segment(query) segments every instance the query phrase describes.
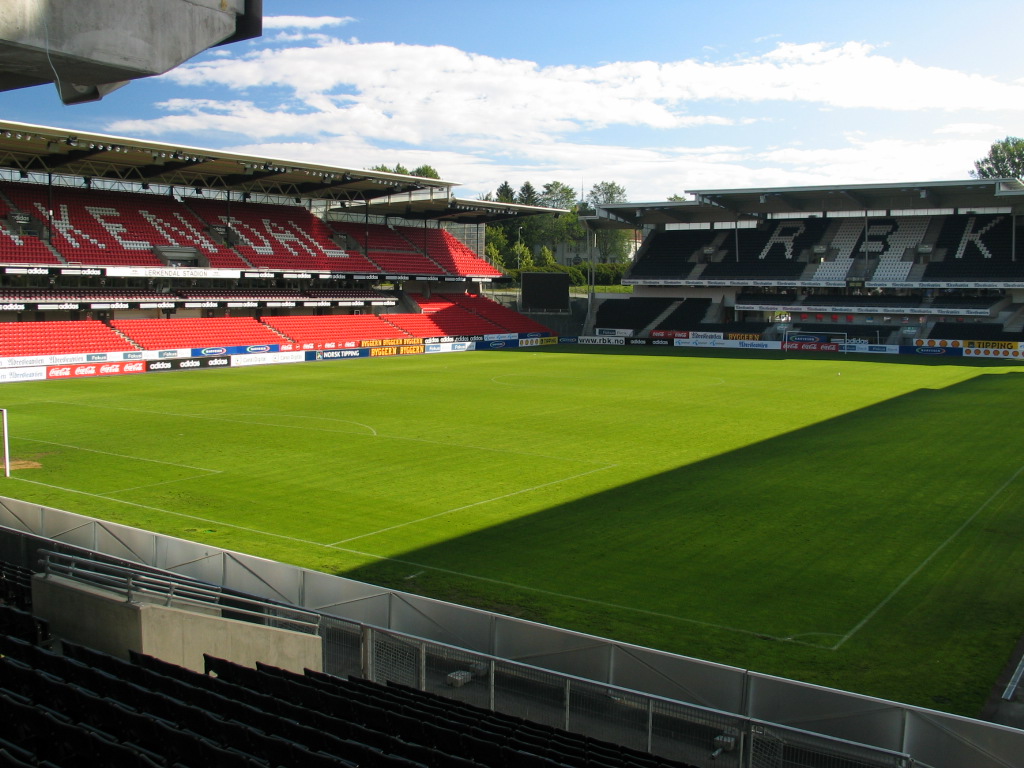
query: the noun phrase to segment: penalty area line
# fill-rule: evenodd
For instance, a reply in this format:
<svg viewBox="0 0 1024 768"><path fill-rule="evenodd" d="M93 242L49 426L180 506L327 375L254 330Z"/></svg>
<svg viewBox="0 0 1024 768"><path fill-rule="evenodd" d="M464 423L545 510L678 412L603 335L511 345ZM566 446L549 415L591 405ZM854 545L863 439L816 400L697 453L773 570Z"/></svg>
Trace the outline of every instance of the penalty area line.
<svg viewBox="0 0 1024 768"><path fill-rule="evenodd" d="M124 488L114 489L106 492L111 494L118 493L124 493L137 490L153 488L158 486L177 483L192 480L208 478L223 473L220 471L211 471L206 474L198 475L193 475L180 478L137 486Z"/></svg>
<svg viewBox="0 0 1024 768"><path fill-rule="evenodd" d="M12 440L16 440L66 448L126 459L159 464L195 470L208 473L219 474L223 470L218 470L171 462L121 454L78 446L42 440L20 437L13 437Z"/></svg>
<svg viewBox="0 0 1024 768"><path fill-rule="evenodd" d="M421 572L434 571L491 584L518 589L561 599L648 616L759 638L820 649L822 646L793 639L672 615L543 589L397 558L390 557L275 533L240 525L124 500L98 494L22 478L10 478L16 482L22 482L99 499L140 509L144 509L213 525L221 526L295 543L325 548L373 560L393 562L420 568Z"/></svg>
<svg viewBox="0 0 1024 768"><path fill-rule="evenodd" d="M407 521L370 532L331 543L327 546L336 547L354 541L434 519L446 515L451 514L534 491L557 484L577 479L602 471L614 468L618 465L612 464L585 472L551 481L528 488L518 490L499 496L475 502L416 519Z"/></svg>
<svg viewBox="0 0 1024 768"><path fill-rule="evenodd" d="M843 645L863 628L951 543L963 533L985 509L1013 483L1024 471L1024 465L1021 465L1008 479L985 500L948 538L940 544L878 604L856 625L833 646L831 650L839 650Z"/></svg>
<svg viewBox="0 0 1024 768"><path fill-rule="evenodd" d="M38 481L17 477L10 478L17 481L99 499L140 509L148 510L218 526L227 527L264 536L276 538L307 545L322 547L331 546L323 543L275 533L223 521L216 520L192 514L175 511L116 498L111 496L64 487Z"/></svg>
<svg viewBox="0 0 1024 768"><path fill-rule="evenodd" d="M439 567L404 559L381 555L330 545L326 545L343 552L383 561L387 561L422 569L416 576L427 570L539 594L555 598L659 618L764 639L825 650L829 650L826 646L797 640L793 637L782 637L720 624L682 617L655 611L598 600L554 591Z"/></svg>

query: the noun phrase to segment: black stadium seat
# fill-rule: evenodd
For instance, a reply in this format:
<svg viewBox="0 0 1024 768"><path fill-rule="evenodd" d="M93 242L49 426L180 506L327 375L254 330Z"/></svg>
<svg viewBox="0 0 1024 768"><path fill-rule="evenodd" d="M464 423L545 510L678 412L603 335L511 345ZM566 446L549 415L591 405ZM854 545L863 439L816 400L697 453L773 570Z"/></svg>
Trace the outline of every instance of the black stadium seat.
<svg viewBox="0 0 1024 768"><path fill-rule="evenodd" d="M209 655L204 663L217 677L195 673L136 652L128 662L68 642L64 656L23 641L0 637L0 717L17 724L4 735L13 747L7 754L15 762L29 755L37 762L49 760L63 768L74 768L83 754L91 765L143 768L206 765L230 768L257 768L298 765L308 768L369 765L396 768L469 768L473 766L593 768L660 765L651 756L402 686L382 685L360 678L342 679L309 670L303 675L262 664L254 669ZM42 733L57 733L49 742Z"/></svg>

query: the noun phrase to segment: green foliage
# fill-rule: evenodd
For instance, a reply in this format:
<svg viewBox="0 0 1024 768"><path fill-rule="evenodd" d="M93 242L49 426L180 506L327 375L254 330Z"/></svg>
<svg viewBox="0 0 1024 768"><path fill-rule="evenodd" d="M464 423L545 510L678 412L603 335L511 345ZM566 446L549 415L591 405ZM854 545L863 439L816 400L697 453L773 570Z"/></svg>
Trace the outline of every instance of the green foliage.
<svg viewBox="0 0 1024 768"><path fill-rule="evenodd" d="M615 182L602 181L593 185L588 194L586 199L591 208L595 207L598 205L627 202L628 198L625 190L622 186Z"/></svg>
<svg viewBox="0 0 1024 768"><path fill-rule="evenodd" d="M530 250L523 242L516 242L511 248L515 264L519 270L528 270L534 266L534 261Z"/></svg>
<svg viewBox="0 0 1024 768"><path fill-rule="evenodd" d="M411 173L411 175L424 178L437 179L441 178L437 170L427 164L423 164L414 169Z"/></svg>
<svg viewBox="0 0 1024 768"><path fill-rule="evenodd" d="M540 204L540 199L539 195L530 181L525 181L521 187L517 196L516 202L523 205L535 206Z"/></svg>
<svg viewBox="0 0 1024 768"><path fill-rule="evenodd" d="M487 241L485 247L485 256L494 266L500 270L505 266L504 256L501 250L494 241Z"/></svg>
<svg viewBox="0 0 1024 768"><path fill-rule="evenodd" d="M609 263L598 263L594 265L594 285L617 285L621 284L622 277L630 265L626 262L613 262Z"/></svg>
<svg viewBox="0 0 1024 768"><path fill-rule="evenodd" d="M578 268L584 276L588 285L592 276L594 285L603 286L619 286L624 275L630 266L628 262L596 263L592 264L585 262Z"/></svg>
<svg viewBox="0 0 1024 768"><path fill-rule="evenodd" d="M975 162L970 175L975 178L1012 178L1024 180L1024 139L1016 137L1009 136L993 143L987 156Z"/></svg>
<svg viewBox="0 0 1024 768"><path fill-rule="evenodd" d="M615 229L605 229L597 231L595 236L597 248L602 260L610 262L627 262L630 253L629 242L630 234L627 230ZM602 181L592 186L587 196L587 202L591 210L600 205L627 202L628 198L624 188L615 182Z"/></svg>
<svg viewBox="0 0 1024 768"><path fill-rule="evenodd" d="M555 181L544 184L540 197L540 204L548 207L565 209L569 212L550 217L538 217L537 240L539 244L553 246L564 245L571 248L576 248L585 241L586 233L585 228L579 220L576 190L561 182Z"/></svg>
<svg viewBox="0 0 1024 768"><path fill-rule="evenodd" d="M556 264L552 266L534 266L524 271L535 272L548 272L546 273L559 272L568 274L570 279L570 285L574 287L585 287L589 285L585 271L579 267ZM520 270L516 269L506 269L504 271L506 276L512 279L516 283L520 283Z"/></svg>
<svg viewBox="0 0 1024 768"><path fill-rule="evenodd" d="M547 207L571 210L575 208L578 200L576 190L561 182L557 181L545 183L540 194L540 204Z"/></svg>
<svg viewBox="0 0 1024 768"><path fill-rule="evenodd" d="M383 164L372 167L368 170L389 173L408 175L424 178L441 179L438 171L428 164L424 164L411 171L403 165L399 163L392 167Z"/></svg>
<svg viewBox="0 0 1024 768"><path fill-rule="evenodd" d="M489 245L493 244L500 253L505 254L509 252L509 242L506 229L499 226L487 225L485 233L486 242Z"/></svg>
<svg viewBox="0 0 1024 768"><path fill-rule="evenodd" d="M554 266L556 264L553 251L548 246L544 245L540 249L538 256L536 260L537 266L548 267Z"/></svg>
<svg viewBox="0 0 1024 768"><path fill-rule="evenodd" d="M600 257L610 263L627 264L630 253L630 232L626 230L599 230L595 236L597 247Z"/></svg>
<svg viewBox="0 0 1024 768"><path fill-rule="evenodd" d="M495 199L497 202L510 203L516 203L516 193L513 187L509 183L508 181L504 181L496 190Z"/></svg>
<svg viewBox="0 0 1024 768"><path fill-rule="evenodd" d="M573 249L585 240L585 230L578 217L575 200L576 194L572 188L561 182L547 182L539 193L529 180L521 186L517 193L507 181L501 184L496 191L482 196L484 200L566 209L567 213L555 215L543 215L516 217L487 226L487 242L494 242L506 265L516 264L519 257L512 252L512 245L520 241L533 253L537 253L542 247L547 247L553 257L555 249L562 244Z"/></svg>
<svg viewBox="0 0 1024 768"><path fill-rule="evenodd" d="M369 170L387 173L394 173L398 174L409 175L409 170L403 165L399 163L392 167L382 164L370 168Z"/></svg>

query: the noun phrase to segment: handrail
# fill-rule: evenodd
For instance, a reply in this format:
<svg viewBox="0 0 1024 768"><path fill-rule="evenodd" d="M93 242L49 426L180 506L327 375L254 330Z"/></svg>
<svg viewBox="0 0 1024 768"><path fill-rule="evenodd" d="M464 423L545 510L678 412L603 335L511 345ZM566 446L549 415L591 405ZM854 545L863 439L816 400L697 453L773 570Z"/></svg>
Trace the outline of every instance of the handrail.
<svg viewBox="0 0 1024 768"><path fill-rule="evenodd" d="M321 617L318 613L259 599L226 593L222 590L183 578L177 579L169 576L141 573L133 568L111 564L45 550L40 550L40 563L44 574L64 577L109 591L124 595L127 602L133 602L134 595L146 595L161 598L166 607L213 607L236 614L251 617L277 625L284 624L299 631L318 635Z"/></svg>

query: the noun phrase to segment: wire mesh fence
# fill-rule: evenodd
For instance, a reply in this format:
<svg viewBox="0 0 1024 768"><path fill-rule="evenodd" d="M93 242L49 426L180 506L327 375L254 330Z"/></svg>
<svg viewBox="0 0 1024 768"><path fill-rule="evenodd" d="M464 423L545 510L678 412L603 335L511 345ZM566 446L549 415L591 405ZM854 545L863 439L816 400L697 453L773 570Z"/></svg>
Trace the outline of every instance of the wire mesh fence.
<svg viewBox="0 0 1024 768"><path fill-rule="evenodd" d="M672 759L691 764L704 764L714 759L716 767L733 768L743 765L746 724L744 718L717 711L688 705L673 701L654 699L651 703L651 739L649 751Z"/></svg>
<svg viewBox="0 0 1024 768"><path fill-rule="evenodd" d="M387 630L363 628L363 633L341 621L324 631L326 671L337 674L363 660L359 675L383 684L393 682L580 735L587 736L703 768L911 768L912 763L906 755L763 722L704 707L673 701L407 636Z"/></svg>
<svg viewBox="0 0 1024 768"><path fill-rule="evenodd" d="M913 764L907 755L883 751L841 740L826 740L812 733L763 723L751 723L749 736L750 744L749 768L803 768L810 766L817 768L908 768Z"/></svg>

